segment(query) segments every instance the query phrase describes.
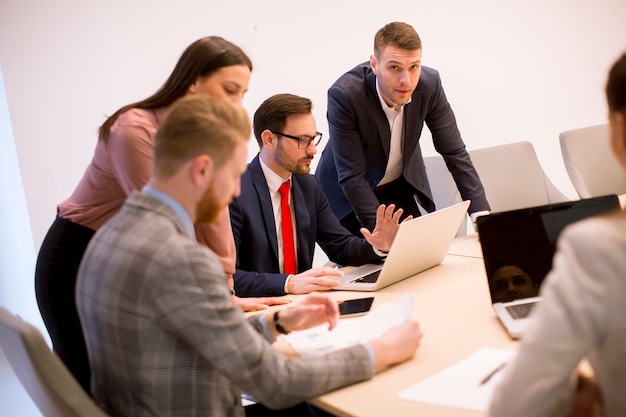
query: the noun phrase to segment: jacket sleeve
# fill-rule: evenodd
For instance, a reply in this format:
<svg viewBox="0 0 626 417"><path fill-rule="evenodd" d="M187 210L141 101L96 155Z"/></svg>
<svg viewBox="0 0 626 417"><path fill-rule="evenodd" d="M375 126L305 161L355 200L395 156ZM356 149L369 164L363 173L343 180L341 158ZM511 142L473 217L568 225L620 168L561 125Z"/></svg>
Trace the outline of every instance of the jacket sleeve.
<svg viewBox="0 0 626 417"><path fill-rule="evenodd" d="M346 229L341 224L331 209L327 198L319 186L315 177L310 176L310 179L316 181L315 192L315 199L310 199L316 202L314 210L316 214L316 240L320 247L326 254L330 260L342 265L360 265L366 263L371 263L380 262L381 258L376 255L371 245L363 238L354 236Z"/></svg>
<svg viewBox="0 0 626 417"><path fill-rule="evenodd" d="M242 268L243 263L253 259L257 262L265 264L267 268L258 268L267 271L275 271L277 266L271 267L271 261L267 256L267 246L270 242L264 241L260 242L252 236L246 227L241 199L236 199L229 205L230 219L237 257L236 268L234 276L235 293L241 297L278 296L285 295L284 287L286 279L288 275L274 272L264 272L250 271Z"/></svg>
<svg viewBox="0 0 626 417"><path fill-rule="evenodd" d="M339 184L356 215L364 226L370 229L374 228L376 212L379 202L369 183L366 161L366 157L368 138L363 138L359 129L359 122L356 110L352 101L344 89L338 86L333 86L328 91L328 109L327 113L330 135L331 139L328 144L332 149ZM380 164L375 165L382 165L382 171L373 175L379 178L383 177L386 163L384 154L379 155L382 159ZM381 171L381 167L372 165L368 169ZM371 132L377 138L377 132Z"/></svg>
<svg viewBox="0 0 626 417"><path fill-rule="evenodd" d="M460 192L462 199L472 201L468 211L472 213L477 211L490 210L483 186L470 158L458 128L454 113L446 97L438 72L432 71L430 83L433 89L429 94L428 111L426 115L425 122L431 132L434 146L437 152L441 154Z"/></svg>
<svg viewBox="0 0 626 417"><path fill-rule="evenodd" d="M174 253L172 262L164 268L162 278L156 280L152 293L160 318L160 324L181 343L181 349L192 350L200 357L199 366L206 364L224 376L234 385L253 395L256 399L271 408L283 408L354 382L370 378L374 373L366 349L360 345L344 350L313 358L290 358L273 349L258 331L258 326L250 326L250 320L246 321L241 310L233 305L222 277L214 271L222 271L219 262L198 245L194 248L187 248L179 258ZM198 373L211 370L199 368Z"/></svg>

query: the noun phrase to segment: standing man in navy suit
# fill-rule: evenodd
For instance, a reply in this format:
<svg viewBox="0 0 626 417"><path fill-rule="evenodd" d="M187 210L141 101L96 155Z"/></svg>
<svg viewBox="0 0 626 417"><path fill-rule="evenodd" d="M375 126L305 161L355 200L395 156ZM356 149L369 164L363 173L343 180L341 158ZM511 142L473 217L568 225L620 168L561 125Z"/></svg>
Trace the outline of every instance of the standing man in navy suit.
<svg viewBox="0 0 626 417"><path fill-rule="evenodd" d="M398 229L402 210L394 211L394 205L378 207L372 232L362 228L365 239L356 237L343 227L331 210L327 199L314 176L309 174L310 165L322 136L317 130L310 99L288 94L278 94L264 101L254 114L254 133L260 148L259 154L254 158L241 178L241 195L230 204L230 214L237 252L237 268L234 277L236 295L242 296L260 296L298 294L330 289L340 283L335 279L343 273L332 267L311 268L316 241L332 261L345 265L357 265L370 262L380 262L390 247ZM280 188L287 181L293 233L295 244L295 271L287 271L285 261Z"/></svg>
<svg viewBox="0 0 626 417"><path fill-rule="evenodd" d="M394 203L407 215L420 216L418 204L428 212L436 210L434 204L419 144L420 136L425 122L431 132L435 148L443 157L464 199L471 200L469 211L473 221L479 215L488 213L489 207L483 187L470 159L457 126L454 114L446 98L438 71L421 65L422 48L420 39L415 29L406 23L392 22L380 29L375 35L374 50L369 62L362 63L339 78L329 89L327 114L330 136L329 143L325 148L316 171L316 175L331 204L331 208L344 226L357 236L361 227L371 228L374 224L378 205Z"/></svg>

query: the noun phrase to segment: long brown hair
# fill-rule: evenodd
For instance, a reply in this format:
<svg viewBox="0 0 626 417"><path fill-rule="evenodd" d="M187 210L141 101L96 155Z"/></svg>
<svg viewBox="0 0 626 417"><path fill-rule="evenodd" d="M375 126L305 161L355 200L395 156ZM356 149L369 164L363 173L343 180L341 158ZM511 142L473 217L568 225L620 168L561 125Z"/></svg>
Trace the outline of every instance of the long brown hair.
<svg viewBox="0 0 626 417"><path fill-rule="evenodd" d="M236 65L246 65L252 71L252 62L242 49L230 42L218 36L208 36L200 39L188 46L179 59L173 71L161 88L148 98L125 106L119 109L105 121L99 129L99 140L106 143L110 134L110 129L120 114L132 108L153 109L168 106L186 94L189 87L199 77L206 77L224 67Z"/></svg>
<svg viewBox="0 0 626 417"><path fill-rule="evenodd" d="M229 102L205 95L194 95L183 97L170 107L159 127L154 140L153 174L162 178L171 178L183 164L202 154L207 154L213 159L217 169L221 168L232 156L238 142L248 142L252 128L248 114L242 107Z"/></svg>
<svg viewBox="0 0 626 417"><path fill-rule="evenodd" d="M624 53L613 65L610 70L605 90L609 109L611 111L616 111L623 112L626 116L626 53Z"/></svg>

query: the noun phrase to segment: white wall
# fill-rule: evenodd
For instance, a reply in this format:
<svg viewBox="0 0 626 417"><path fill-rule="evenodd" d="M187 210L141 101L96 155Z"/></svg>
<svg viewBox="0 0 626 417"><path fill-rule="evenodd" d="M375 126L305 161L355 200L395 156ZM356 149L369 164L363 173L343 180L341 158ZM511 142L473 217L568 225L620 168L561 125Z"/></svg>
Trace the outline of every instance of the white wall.
<svg viewBox="0 0 626 417"><path fill-rule="evenodd" d="M2 69L0 65L0 305L41 327L43 323L34 299L34 284L32 279L34 268L35 254L26 202L11 125L2 74Z"/></svg>
<svg viewBox="0 0 626 417"><path fill-rule="evenodd" d="M626 2L622 0L441 0L437 1L399 0L388 2L365 0L321 0L305 2L290 0L233 0L221 2L202 0L181 0L174 2L111 0L95 3L81 0L0 0L0 57L32 229L34 245L38 248L54 216L56 204L70 194L89 161L96 142L96 130L106 116L125 104L145 97L160 87L186 45L205 35L221 35L241 46L252 57L255 67L245 105L251 114L264 99L277 92L290 92L312 98L320 132L328 133L325 117L326 90L339 75L370 56L374 32L389 21L400 20L412 24L422 36L424 64L439 69L465 141L469 149L528 139L533 143L544 168L557 187L571 197L575 196L561 160L558 136L559 131L606 122L603 88L608 67L626 47ZM424 139L425 154L433 154L432 144ZM257 151L252 142L250 157Z"/></svg>

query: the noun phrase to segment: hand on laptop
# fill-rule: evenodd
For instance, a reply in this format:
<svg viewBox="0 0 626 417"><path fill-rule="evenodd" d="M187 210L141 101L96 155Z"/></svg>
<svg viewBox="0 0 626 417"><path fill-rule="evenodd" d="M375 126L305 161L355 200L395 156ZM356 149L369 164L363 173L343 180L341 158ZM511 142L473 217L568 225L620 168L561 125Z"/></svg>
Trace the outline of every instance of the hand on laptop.
<svg viewBox="0 0 626 417"><path fill-rule="evenodd" d="M373 233L365 228L361 228L360 230L366 240L377 250L383 252L388 252L394 240L399 227L399 220L403 212L402 208L395 210L395 204L386 205L382 204L377 208L376 223ZM402 222L410 220L414 217L409 216Z"/></svg>
<svg viewBox="0 0 626 417"><path fill-rule="evenodd" d="M301 273L290 276L287 283L287 292L291 294L304 294L316 291L322 291L329 290L339 285L341 283L334 277L343 277L343 272L335 268L329 267L319 267L310 269Z"/></svg>

